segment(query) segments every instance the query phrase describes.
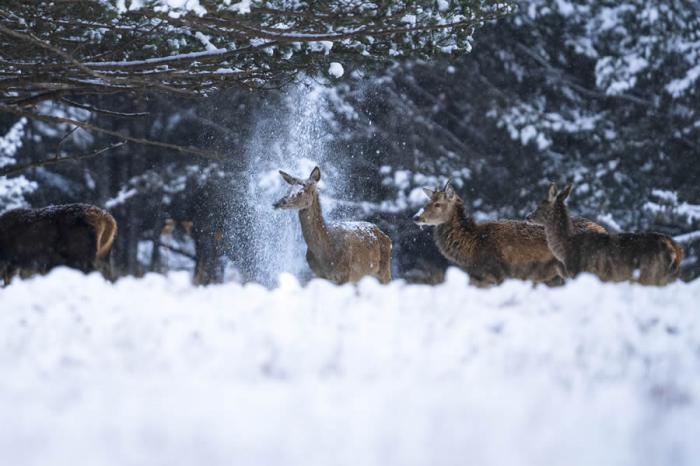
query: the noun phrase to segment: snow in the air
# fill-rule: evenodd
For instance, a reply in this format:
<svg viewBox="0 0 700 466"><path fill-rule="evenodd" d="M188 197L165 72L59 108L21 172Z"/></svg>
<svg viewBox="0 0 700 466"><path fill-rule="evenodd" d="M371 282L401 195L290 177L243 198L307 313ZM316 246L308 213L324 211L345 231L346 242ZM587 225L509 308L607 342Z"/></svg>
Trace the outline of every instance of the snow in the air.
<svg viewBox="0 0 700 466"><path fill-rule="evenodd" d="M465 274L449 269L446 283L433 287L396 282L384 287L372 279L340 287L318 279L301 288L293 276L283 275L277 288L231 283L203 288L191 287L189 274L149 275L142 279L126 278L111 285L99 277L58 268L48 276L17 283L0 291L0 455L3 464L16 466L135 465L432 465L593 465L597 466L694 465L700 457L700 280L661 288L604 284L587 275L560 288L537 287L514 281L488 291L469 287Z"/></svg>
<svg viewBox="0 0 700 466"><path fill-rule="evenodd" d="M332 62L329 67L328 72L332 77L338 78L342 77L344 73L344 69L342 65L340 63L336 62Z"/></svg>

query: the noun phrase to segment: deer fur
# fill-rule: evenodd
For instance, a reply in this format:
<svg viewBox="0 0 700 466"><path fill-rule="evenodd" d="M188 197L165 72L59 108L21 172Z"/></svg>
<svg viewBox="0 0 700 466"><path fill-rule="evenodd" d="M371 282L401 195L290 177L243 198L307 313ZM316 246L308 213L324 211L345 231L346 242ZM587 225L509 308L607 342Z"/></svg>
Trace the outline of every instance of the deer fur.
<svg viewBox="0 0 700 466"><path fill-rule="evenodd" d="M10 283L12 277L18 273L24 277L37 273L45 273L55 266L67 266L78 269L86 273L99 268L105 273L105 264L116 234L117 226L113 217L106 211L94 206L85 204L67 204L34 209L23 208L10 210L0 215L0 275L6 285Z"/></svg>
<svg viewBox="0 0 700 466"><path fill-rule="evenodd" d="M679 275L683 251L680 245L668 236L652 232L615 234L596 232L577 232L574 228L565 202L572 190L572 185L567 185L560 193L553 183L549 189L547 197L530 216L532 221L544 226L548 245L552 252L564 265L569 276L575 276L582 272L588 272L596 275L603 281L617 282L630 281L646 285L665 285L675 280Z"/></svg>
<svg viewBox="0 0 700 466"><path fill-rule="evenodd" d="M367 275L376 277L381 283L388 283L391 279L391 252L392 246L390 238L375 225L368 222L326 222L323 217L317 187L321 174L320 169L316 166L307 180L300 180L280 170L281 177L295 188L291 193L274 204L274 208L287 209L298 209L302 233L307 246L306 258L309 266L316 276L330 280L337 283L356 282Z"/></svg>
<svg viewBox="0 0 700 466"><path fill-rule="evenodd" d="M561 262L554 257L547 245L543 227L519 220L502 220L479 223L465 214L463 201L455 192L449 181L444 188L433 190L424 187L424 192L430 199L429 203L414 216L413 221L420 225L435 225L434 240L442 254L469 274L471 284L482 287L500 284L507 278L515 278L550 284L560 284L565 275ZM605 231L601 226L587 219L573 219L577 229L599 231Z"/></svg>

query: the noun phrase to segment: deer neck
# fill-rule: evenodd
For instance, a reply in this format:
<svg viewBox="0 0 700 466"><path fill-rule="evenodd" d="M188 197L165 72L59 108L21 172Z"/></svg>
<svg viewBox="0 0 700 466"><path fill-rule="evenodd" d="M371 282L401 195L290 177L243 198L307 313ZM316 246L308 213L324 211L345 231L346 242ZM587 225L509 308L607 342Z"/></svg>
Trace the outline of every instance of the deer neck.
<svg viewBox="0 0 700 466"><path fill-rule="evenodd" d="M331 237L327 226L323 218L318 193L314 192L311 205L308 208L299 210L299 217L303 236L308 247L315 256L320 258L330 256L333 251Z"/></svg>
<svg viewBox="0 0 700 466"><path fill-rule="evenodd" d="M573 224L566 206L562 203L558 203L554 208L552 219L545 226L545 234L548 245L553 254L559 261L564 262L569 245L573 232Z"/></svg>
<svg viewBox="0 0 700 466"><path fill-rule="evenodd" d="M476 222L464 213L464 206L462 202L458 202L454 209L450 219L446 222L437 226L434 232L434 238L439 248L444 255L453 260L460 262L465 260L471 255L476 244Z"/></svg>

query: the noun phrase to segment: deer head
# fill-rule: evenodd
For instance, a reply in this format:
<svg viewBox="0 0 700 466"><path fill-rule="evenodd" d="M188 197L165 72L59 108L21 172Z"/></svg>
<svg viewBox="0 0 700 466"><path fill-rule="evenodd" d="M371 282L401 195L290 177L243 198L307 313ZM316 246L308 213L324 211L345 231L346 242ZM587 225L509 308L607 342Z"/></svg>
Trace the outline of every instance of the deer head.
<svg viewBox="0 0 700 466"><path fill-rule="evenodd" d="M572 185L568 184L562 191L558 191L555 183L551 183L548 192L547 196L538 206L533 212L526 217L527 221L541 225L545 225L553 220L556 206L561 205L563 206L565 201L572 191Z"/></svg>
<svg viewBox="0 0 700 466"><path fill-rule="evenodd" d="M424 193L430 200L426 206L414 215L413 220L417 225L439 225L446 222L452 217L454 210L461 201L455 192L449 179L442 190L439 187L434 190L427 188L423 188Z"/></svg>
<svg viewBox="0 0 700 466"><path fill-rule="evenodd" d="M308 178L304 180L294 177L285 172L280 170L279 173L285 181L293 187L290 193L273 204L273 208L286 209L305 209L310 207L312 203L317 184L321 177L321 173L319 167L315 167Z"/></svg>

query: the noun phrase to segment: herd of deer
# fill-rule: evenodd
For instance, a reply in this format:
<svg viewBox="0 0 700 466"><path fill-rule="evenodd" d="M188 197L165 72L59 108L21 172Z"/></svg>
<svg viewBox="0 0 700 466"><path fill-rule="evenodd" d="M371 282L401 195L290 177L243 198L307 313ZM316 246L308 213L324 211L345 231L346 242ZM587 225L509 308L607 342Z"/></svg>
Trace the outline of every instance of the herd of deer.
<svg viewBox="0 0 700 466"><path fill-rule="evenodd" d="M413 217L415 224L435 226L434 241L443 255L468 273L472 284L483 287L500 284L509 277L555 285L582 272L594 273L603 281L632 281L647 285L665 285L679 277L683 249L672 238L656 233L608 233L605 228L589 220L570 216L565 202L571 191L571 184L560 193L552 183L547 197L525 221L503 220L478 223L465 214L464 204L449 182L441 189L423 189L430 202ZM391 281L391 239L375 225L365 222L326 223L322 216L317 187L321 174L317 166L306 181L280 171L282 178L294 188L290 194L276 202L273 207L298 210L303 235L308 247L306 257L312 271L318 276L338 283L353 282L366 275L374 276L384 283Z"/></svg>
<svg viewBox="0 0 700 466"><path fill-rule="evenodd" d="M412 218L416 224L434 226L434 241L443 255L468 273L472 284L481 287L496 285L511 277L554 286L583 272L593 273L606 282L630 281L646 285L666 285L679 277L683 249L672 238L658 233L609 233L601 226L587 219L570 216L565 202L571 192L571 184L560 191L552 183L546 197L526 220L501 220L478 223L465 213L464 204L449 181L442 189L423 189L430 202ZM71 204L37 209L14 209L0 215L0 275L7 286L15 275L25 277L35 273L45 273L53 267L64 265L86 272L100 270L108 276L108 256L117 231L116 221L107 211L88 204ZM306 260L316 276L338 283L356 282L368 274L387 284L391 279L391 239L374 224L366 222L326 222L323 218L317 186L322 176L317 166L305 180L280 171L282 178L293 187L292 192L274 204L274 208L298 210L302 233L307 245Z"/></svg>

